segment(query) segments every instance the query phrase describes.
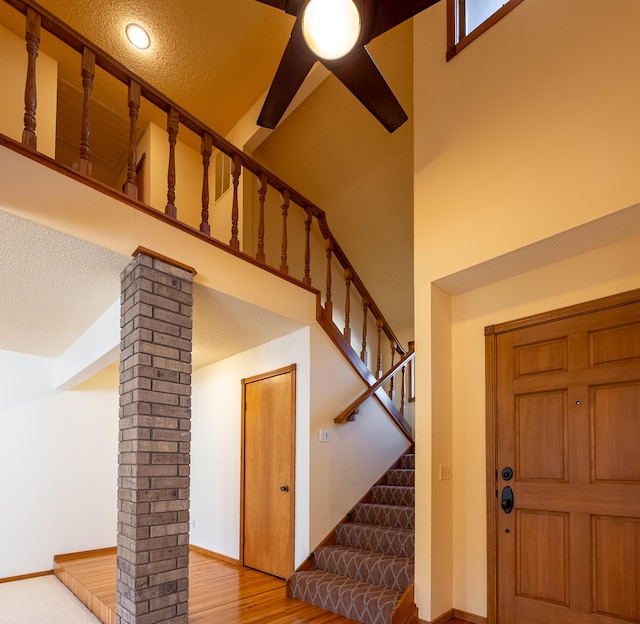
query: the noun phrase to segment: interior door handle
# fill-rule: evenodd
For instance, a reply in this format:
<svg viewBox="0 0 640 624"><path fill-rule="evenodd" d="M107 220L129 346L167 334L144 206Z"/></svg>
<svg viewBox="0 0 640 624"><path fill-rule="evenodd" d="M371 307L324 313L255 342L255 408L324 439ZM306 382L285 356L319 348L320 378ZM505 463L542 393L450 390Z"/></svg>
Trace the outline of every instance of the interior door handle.
<svg viewBox="0 0 640 624"><path fill-rule="evenodd" d="M284 492L288 492L289 491L289 487L288 485L284 485L280 487L280 491Z"/></svg>
<svg viewBox="0 0 640 624"><path fill-rule="evenodd" d="M502 491L501 502L501 507L506 514L510 514L513 508L514 502L513 490L509 486L505 486Z"/></svg>

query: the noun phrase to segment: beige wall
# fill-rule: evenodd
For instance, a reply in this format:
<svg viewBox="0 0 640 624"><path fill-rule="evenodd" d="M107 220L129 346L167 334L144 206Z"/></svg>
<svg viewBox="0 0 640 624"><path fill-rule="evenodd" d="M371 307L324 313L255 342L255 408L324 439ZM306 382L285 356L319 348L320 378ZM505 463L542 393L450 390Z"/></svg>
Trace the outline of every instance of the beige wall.
<svg viewBox="0 0 640 624"><path fill-rule="evenodd" d="M417 450L429 453L418 462L417 525L432 533L417 538L416 567L416 594L422 620L430 620L452 607L480 615L486 615L484 326L637 287L640 267L636 252L640 227L636 204L640 198L638 105L640 101L640 85L635 78L640 49L634 26L640 18L640 5L633 0L617 0L605 4L596 0L540 0L523 3L449 63L445 62L445 3L440 3L414 20L415 200L414 226L417 371ZM449 455L453 464L452 492L437 477L437 466ZM450 371L451 384L442 383L442 368Z"/></svg>
<svg viewBox="0 0 640 624"><path fill-rule="evenodd" d="M415 51L415 195L416 247L429 275L438 278L637 203L640 180L636 174L640 150L640 125L637 120L640 86L635 78L640 50L635 27L640 16L640 8L635 0L613 0L607 4L594 0L542 0L524 3L450 62L444 63L445 7L443 2L421 15L416 22Z"/></svg>
<svg viewBox="0 0 640 624"><path fill-rule="evenodd" d="M383 74L410 117L409 121L390 135L335 77L329 76L271 135L254 153L255 158L325 211L332 231L394 330L399 331L413 327L412 292L412 149L413 131L411 68L412 30L409 22L373 40L368 48Z"/></svg>
<svg viewBox="0 0 640 624"><path fill-rule="evenodd" d="M486 600L485 571L486 567L485 478L485 387L484 364L484 327L490 325L637 288L640 284L640 259L636 251L640 242L639 236L583 254L452 298L453 434L453 460L456 467L453 492L454 560L454 603L457 608L482 614Z"/></svg>

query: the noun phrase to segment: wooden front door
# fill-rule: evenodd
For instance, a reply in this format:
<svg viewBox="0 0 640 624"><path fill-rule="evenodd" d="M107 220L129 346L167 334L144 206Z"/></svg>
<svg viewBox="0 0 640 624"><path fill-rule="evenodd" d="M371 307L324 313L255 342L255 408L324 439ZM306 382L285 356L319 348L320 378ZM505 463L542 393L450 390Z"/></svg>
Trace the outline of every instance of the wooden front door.
<svg viewBox="0 0 640 624"><path fill-rule="evenodd" d="M243 380L243 462L242 559L244 565L283 578L290 576L294 569L294 532L295 434L295 365L265 375Z"/></svg>
<svg viewBox="0 0 640 624"><path fill-rule="evenodd" d="M626 294L488 329L487 350L491 381L489 411L490 512L489 517L489 620L504 624L609 624L640 621L640 291Z"/></svg>

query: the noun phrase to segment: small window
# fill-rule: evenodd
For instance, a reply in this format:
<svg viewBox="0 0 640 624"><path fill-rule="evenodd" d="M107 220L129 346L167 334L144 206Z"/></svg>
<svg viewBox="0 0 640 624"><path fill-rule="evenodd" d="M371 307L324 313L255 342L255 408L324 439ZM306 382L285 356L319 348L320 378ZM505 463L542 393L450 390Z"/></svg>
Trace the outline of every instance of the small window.
<svg viewBox="0 0 640 624"><path fill-rule="evenodd" d="M231 185L231 158L221 151L216 151L214 164L215 168L215 197L214 201L218 201L229 189Z"/></svg>
<svg viewBox="0 0 640 624"><path fill-rule="evenodd" d="M448 31L447 52L447 60L449 60L476 38L492 26L519 4L523 0L447 0L447 27Z"/></svg>

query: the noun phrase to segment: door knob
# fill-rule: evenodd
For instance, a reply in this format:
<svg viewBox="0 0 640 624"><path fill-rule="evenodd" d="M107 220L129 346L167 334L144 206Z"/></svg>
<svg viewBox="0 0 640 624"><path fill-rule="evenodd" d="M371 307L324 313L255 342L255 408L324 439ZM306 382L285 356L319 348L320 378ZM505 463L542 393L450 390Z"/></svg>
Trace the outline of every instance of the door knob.
<svg viewBox="0 0 640 624"><path fill-rule="evenodd" d="M288 485L284 485L280 487L280 491L284 492L288 492L289 491L289 487Z"/></svg>
<svg viewBox="0 0 640 624"><path fill-rule="evenodd" d="M508 486L505 486L502 491L501 502L501 506L504 512L507 514L511 513L514 503L514 498L512 489Z"/></svg>

